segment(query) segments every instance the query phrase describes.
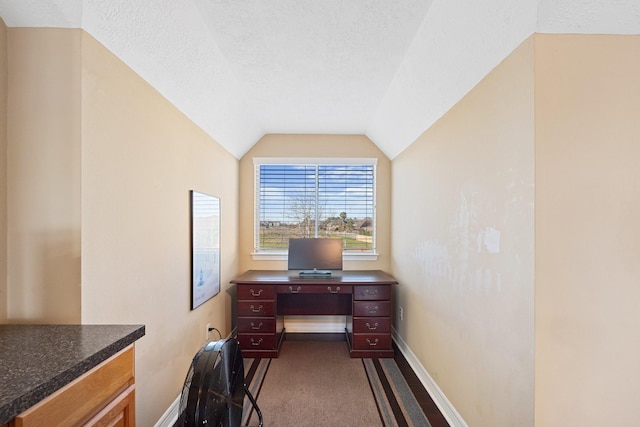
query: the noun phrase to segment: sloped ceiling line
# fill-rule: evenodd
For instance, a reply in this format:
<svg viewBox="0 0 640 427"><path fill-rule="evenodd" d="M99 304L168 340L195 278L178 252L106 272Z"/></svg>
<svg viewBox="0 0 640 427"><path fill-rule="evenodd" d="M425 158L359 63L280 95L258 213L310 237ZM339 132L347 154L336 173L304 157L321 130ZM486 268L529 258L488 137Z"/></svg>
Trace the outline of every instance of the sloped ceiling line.
<svg viewBox="0 0 640 427"><path fill-rule="evenodd" d="M460 2L441 0L269 0L147 0L0 0L0 15L8 27L55 27L84 29L130 67L233 155L240 159L265 133L346 133L367 135L391 160L397 156L529 36L535 32L578 33L640 34L640 4L635 0L491 0Z"/></svg>

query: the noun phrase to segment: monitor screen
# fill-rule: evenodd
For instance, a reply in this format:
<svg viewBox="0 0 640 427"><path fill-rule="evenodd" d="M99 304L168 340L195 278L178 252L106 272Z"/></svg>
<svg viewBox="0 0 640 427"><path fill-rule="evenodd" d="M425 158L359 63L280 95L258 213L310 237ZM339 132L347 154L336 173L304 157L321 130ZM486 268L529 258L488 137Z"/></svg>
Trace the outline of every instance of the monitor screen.
<svg viewBox="0 0 640 427"><path fill-rule="evenodd" d="M342 270L342 239L338 238L295 238L289 239L288 266L288 270Z"/></svg>

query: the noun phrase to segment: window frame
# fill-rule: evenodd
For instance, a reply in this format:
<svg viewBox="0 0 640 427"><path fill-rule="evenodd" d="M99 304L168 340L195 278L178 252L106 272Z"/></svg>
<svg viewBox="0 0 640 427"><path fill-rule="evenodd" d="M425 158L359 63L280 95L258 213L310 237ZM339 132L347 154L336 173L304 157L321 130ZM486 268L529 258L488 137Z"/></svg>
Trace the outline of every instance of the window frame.
<svg viewBox="0 0 640 427"><path fill-rule="evenodd" d="M343 252L343 259L349 261L374 261L378 259L377 242L377 158L350 158L332 157L328 158L320 157L297 157L293 158L283 157L253 157L254 182L253 235L253 250L251 255L254 260L287 260L288 256L286 251L272 251L259 249L260 229L260 196L259 192L260 182L260 166L265 164L282 165L294 165L298 164L313 165L343 165L347 166L366 165L371 165L373 168L373 213L372 250L365 252Z"/></svg>

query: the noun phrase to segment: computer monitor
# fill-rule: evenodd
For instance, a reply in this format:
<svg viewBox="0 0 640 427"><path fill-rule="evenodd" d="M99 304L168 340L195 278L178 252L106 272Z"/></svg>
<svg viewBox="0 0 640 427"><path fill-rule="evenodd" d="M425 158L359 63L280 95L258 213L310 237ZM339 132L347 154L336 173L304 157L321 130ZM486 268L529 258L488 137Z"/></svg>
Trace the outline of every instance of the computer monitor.
<svg viewBox="0 0 640 427"><path fill-rule="evenodd" d="M330 274L330 270L342 270L342 252L343 248L342 239L338 238L289 238L288 263L288 270L302 270L301 273Z"/></svg>

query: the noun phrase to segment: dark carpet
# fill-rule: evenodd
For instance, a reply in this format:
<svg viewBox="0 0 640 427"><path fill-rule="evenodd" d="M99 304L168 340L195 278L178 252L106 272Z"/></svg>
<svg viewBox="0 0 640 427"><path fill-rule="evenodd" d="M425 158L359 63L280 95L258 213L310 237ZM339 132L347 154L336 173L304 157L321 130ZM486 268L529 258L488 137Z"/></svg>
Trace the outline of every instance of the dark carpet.
<svg viewBox="0 0 640 427"><path fill-rule="evenodd" d="M350 359L345 342L327 341L285 341L278 359L244 359L245 369L245 381L263 415L265 427L339 426L368 427L374 426L429 427L429 423L393 359ZM258 419L249 402L246 398L242 426L258 426Z"/></svg>

